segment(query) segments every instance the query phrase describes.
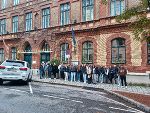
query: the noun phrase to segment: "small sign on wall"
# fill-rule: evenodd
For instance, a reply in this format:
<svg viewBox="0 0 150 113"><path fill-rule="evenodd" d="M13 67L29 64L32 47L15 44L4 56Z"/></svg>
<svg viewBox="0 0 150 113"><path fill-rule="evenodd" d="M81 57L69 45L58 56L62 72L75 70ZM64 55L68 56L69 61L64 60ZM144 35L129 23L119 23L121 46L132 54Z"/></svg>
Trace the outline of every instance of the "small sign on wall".
<svg viewBox="0 0 150 113"><path fill-rule="evenodd" d="M32 64L36 64L36 61L32 61Z"/></svg>

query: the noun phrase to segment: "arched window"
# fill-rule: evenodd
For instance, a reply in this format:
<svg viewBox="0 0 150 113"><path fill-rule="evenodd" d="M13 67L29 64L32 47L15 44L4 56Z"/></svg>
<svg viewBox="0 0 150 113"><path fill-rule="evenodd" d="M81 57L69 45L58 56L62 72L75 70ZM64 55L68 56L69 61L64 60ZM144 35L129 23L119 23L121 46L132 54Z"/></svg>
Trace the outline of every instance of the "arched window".
<svg viewBox="0 0 150 113"><path fill-rule="evenodd" d="M25 48L25 52L31 52L32 50L31 51L31 46L28 44Z"/></svg>
<svg viewBox="0 0 150 113"><path fill-rule="evenodd" d="M16 60L17 54L17 49L14 47L11 48L12 60Z"/></svg>
<svg viewBox="0 0 150 113"><path fill-rule="evenodd" d="M50 50L49 46L47 42L44 42L43 46L42 47L42 51L50 51Z"/></svg>
<svg viewBox="0 0 150 113"><path fill-rule="evenodd" d="M147 61L149 65L150 63L150 41L148 41L147 44Z"/></svg>
<svg viewBox="0 0 150 113"><path fill-rule="evenodd" d="M61 60L62 62L66 62L68 59L69 51L69 47L68 43L63 43L65 44L61 44Z"/></svg>
<svg viewBox="0 0 150 113"><path fill-rule="evenodd" d="M113 40L112 39L111 50L112 48L111 52L112 54L111 55L111 59L112 63L118 64L122 64L126 63L126 52L125 39L121 38L117 38Z"/></svg>
<svg viewBox="0 0 150 113"><path fill-rule="evenodd" d="M82 63L93 63L93 43L88 41L86 42L84 42L82 46Z"/></svg>

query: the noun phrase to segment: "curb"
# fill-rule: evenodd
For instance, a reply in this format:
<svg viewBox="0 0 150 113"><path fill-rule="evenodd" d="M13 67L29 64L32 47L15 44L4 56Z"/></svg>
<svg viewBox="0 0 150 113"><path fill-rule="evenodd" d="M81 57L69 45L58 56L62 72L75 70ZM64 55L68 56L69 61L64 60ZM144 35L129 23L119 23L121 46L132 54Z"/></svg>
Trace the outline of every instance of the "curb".
<svg viewBox="0 0 150 113"><path fill-rule="evenodd" d="M105 90L102 88L97 88L99 87L96 88L82 85L68 84L61 83L49 82L36 80L31 80L35 82L46 83L50 84L54 85L52 84L58 85L69 86L73 87L82 88L84 89L97 91L98 90Z"/></svg>
<svg viewBox="0 0 150 113"><path fill-rule="evenodd" d="M133 105L134 105L138 108L144 111L145 112L150 113L150 107L149 107L134 100L121 95L112 91L106 90L102 88L96 88L80 85L71 84L57 83L53 82L41 81L32 79L32 81L36 82L45 83L51 84L60 85L68 86L81 88L85 89L89 90L87 89L94 90L103 90L109 93L122 99L132 104Z"/></svg>
<svg viewBox="0 0 150 113"><path fill-rule="evenodd" d="M150 107L149 107L134 100L121 95L121 94L116 93L112 91L104 90L107 92L120 98L132 104L133 105L134 105L138 108L144 111L145 112L150 113Z"/></svg>

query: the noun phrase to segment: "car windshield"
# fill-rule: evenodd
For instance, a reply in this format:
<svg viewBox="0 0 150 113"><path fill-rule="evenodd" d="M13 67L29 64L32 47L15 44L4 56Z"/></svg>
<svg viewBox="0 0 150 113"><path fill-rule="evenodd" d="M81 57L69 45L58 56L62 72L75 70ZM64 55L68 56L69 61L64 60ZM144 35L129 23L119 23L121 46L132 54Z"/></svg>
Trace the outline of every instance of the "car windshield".
<svg viewBox="0 0 150 113"><path fill-rule="evenodd" d="M24 67L24 64L26 63L19 61L4 61L6 62L2 63L2 65L9 66Z"/></svg>

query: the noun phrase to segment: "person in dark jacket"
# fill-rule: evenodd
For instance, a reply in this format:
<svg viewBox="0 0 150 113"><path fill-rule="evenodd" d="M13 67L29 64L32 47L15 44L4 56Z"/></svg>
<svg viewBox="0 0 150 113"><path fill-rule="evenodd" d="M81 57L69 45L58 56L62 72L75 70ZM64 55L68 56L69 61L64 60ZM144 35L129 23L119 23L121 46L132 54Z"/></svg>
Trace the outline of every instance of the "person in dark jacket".
<svg viewBox="0 0 150 113"><path fill-rule="evenodd" d="M115 83L115 78L117 75L118 71L116 67L117 66L111 66L109 73L110 73L110 81L111 83Z"/></svg>
<svg viewBox="0 0 150 113"><path fill-rule="evenodd" d="M76 80L76 75L77 69L75 65L71 65L71 82Z"/></svg>
<svg viewBox="0 0 150 113"><path fill-rule="evenodd" d="M54 67L53 65L52 70L54 76L54 80L56 77L56 73L58 73L58 67L54 62Z"/></svg>
<svg viewBox="0 0 150 113"><path fill-rule="evenodd" d="M48 63L48 77L51 78L52 72L52 64Z"/></svg>
<svg viewBox="0 0 150 113"><path fill-rule="evenodd" d="M65 78L64 75L65 67L63 63L60 67L59 72L60 70L60 78L64 79Z"/></svg>
<svg viewBox="0 0 150 113"><path fill-rule="evenodd" d="M81 71L81 65L78 65L77 68L77 81L80 82L81 80L80 81L81 76L80 78L82 72Z"/></svg>
<svg viewBox="0 0 150 113"><path fill-rule="evenodd" d="M44 78L45 73L44 70L44 63L41 63L40 68L39 66L40 75L40 79Z"/></svg>
<svg viewBox="0 0 150 113"><path fill-rule="evenodd" d="M121 85L124 86L124 85L127 86L126 77L127 73L127 69L125 67L121 66L119 70L119 74L121 81Z"/></svg>
<svg viewBox="0 0 150 113"><path fill-rule="evenodd" d="M99 74L100 72L99 78L99 82L102 83L104 82L104 68L105 67L101 66L99 68Z"/></svg>

